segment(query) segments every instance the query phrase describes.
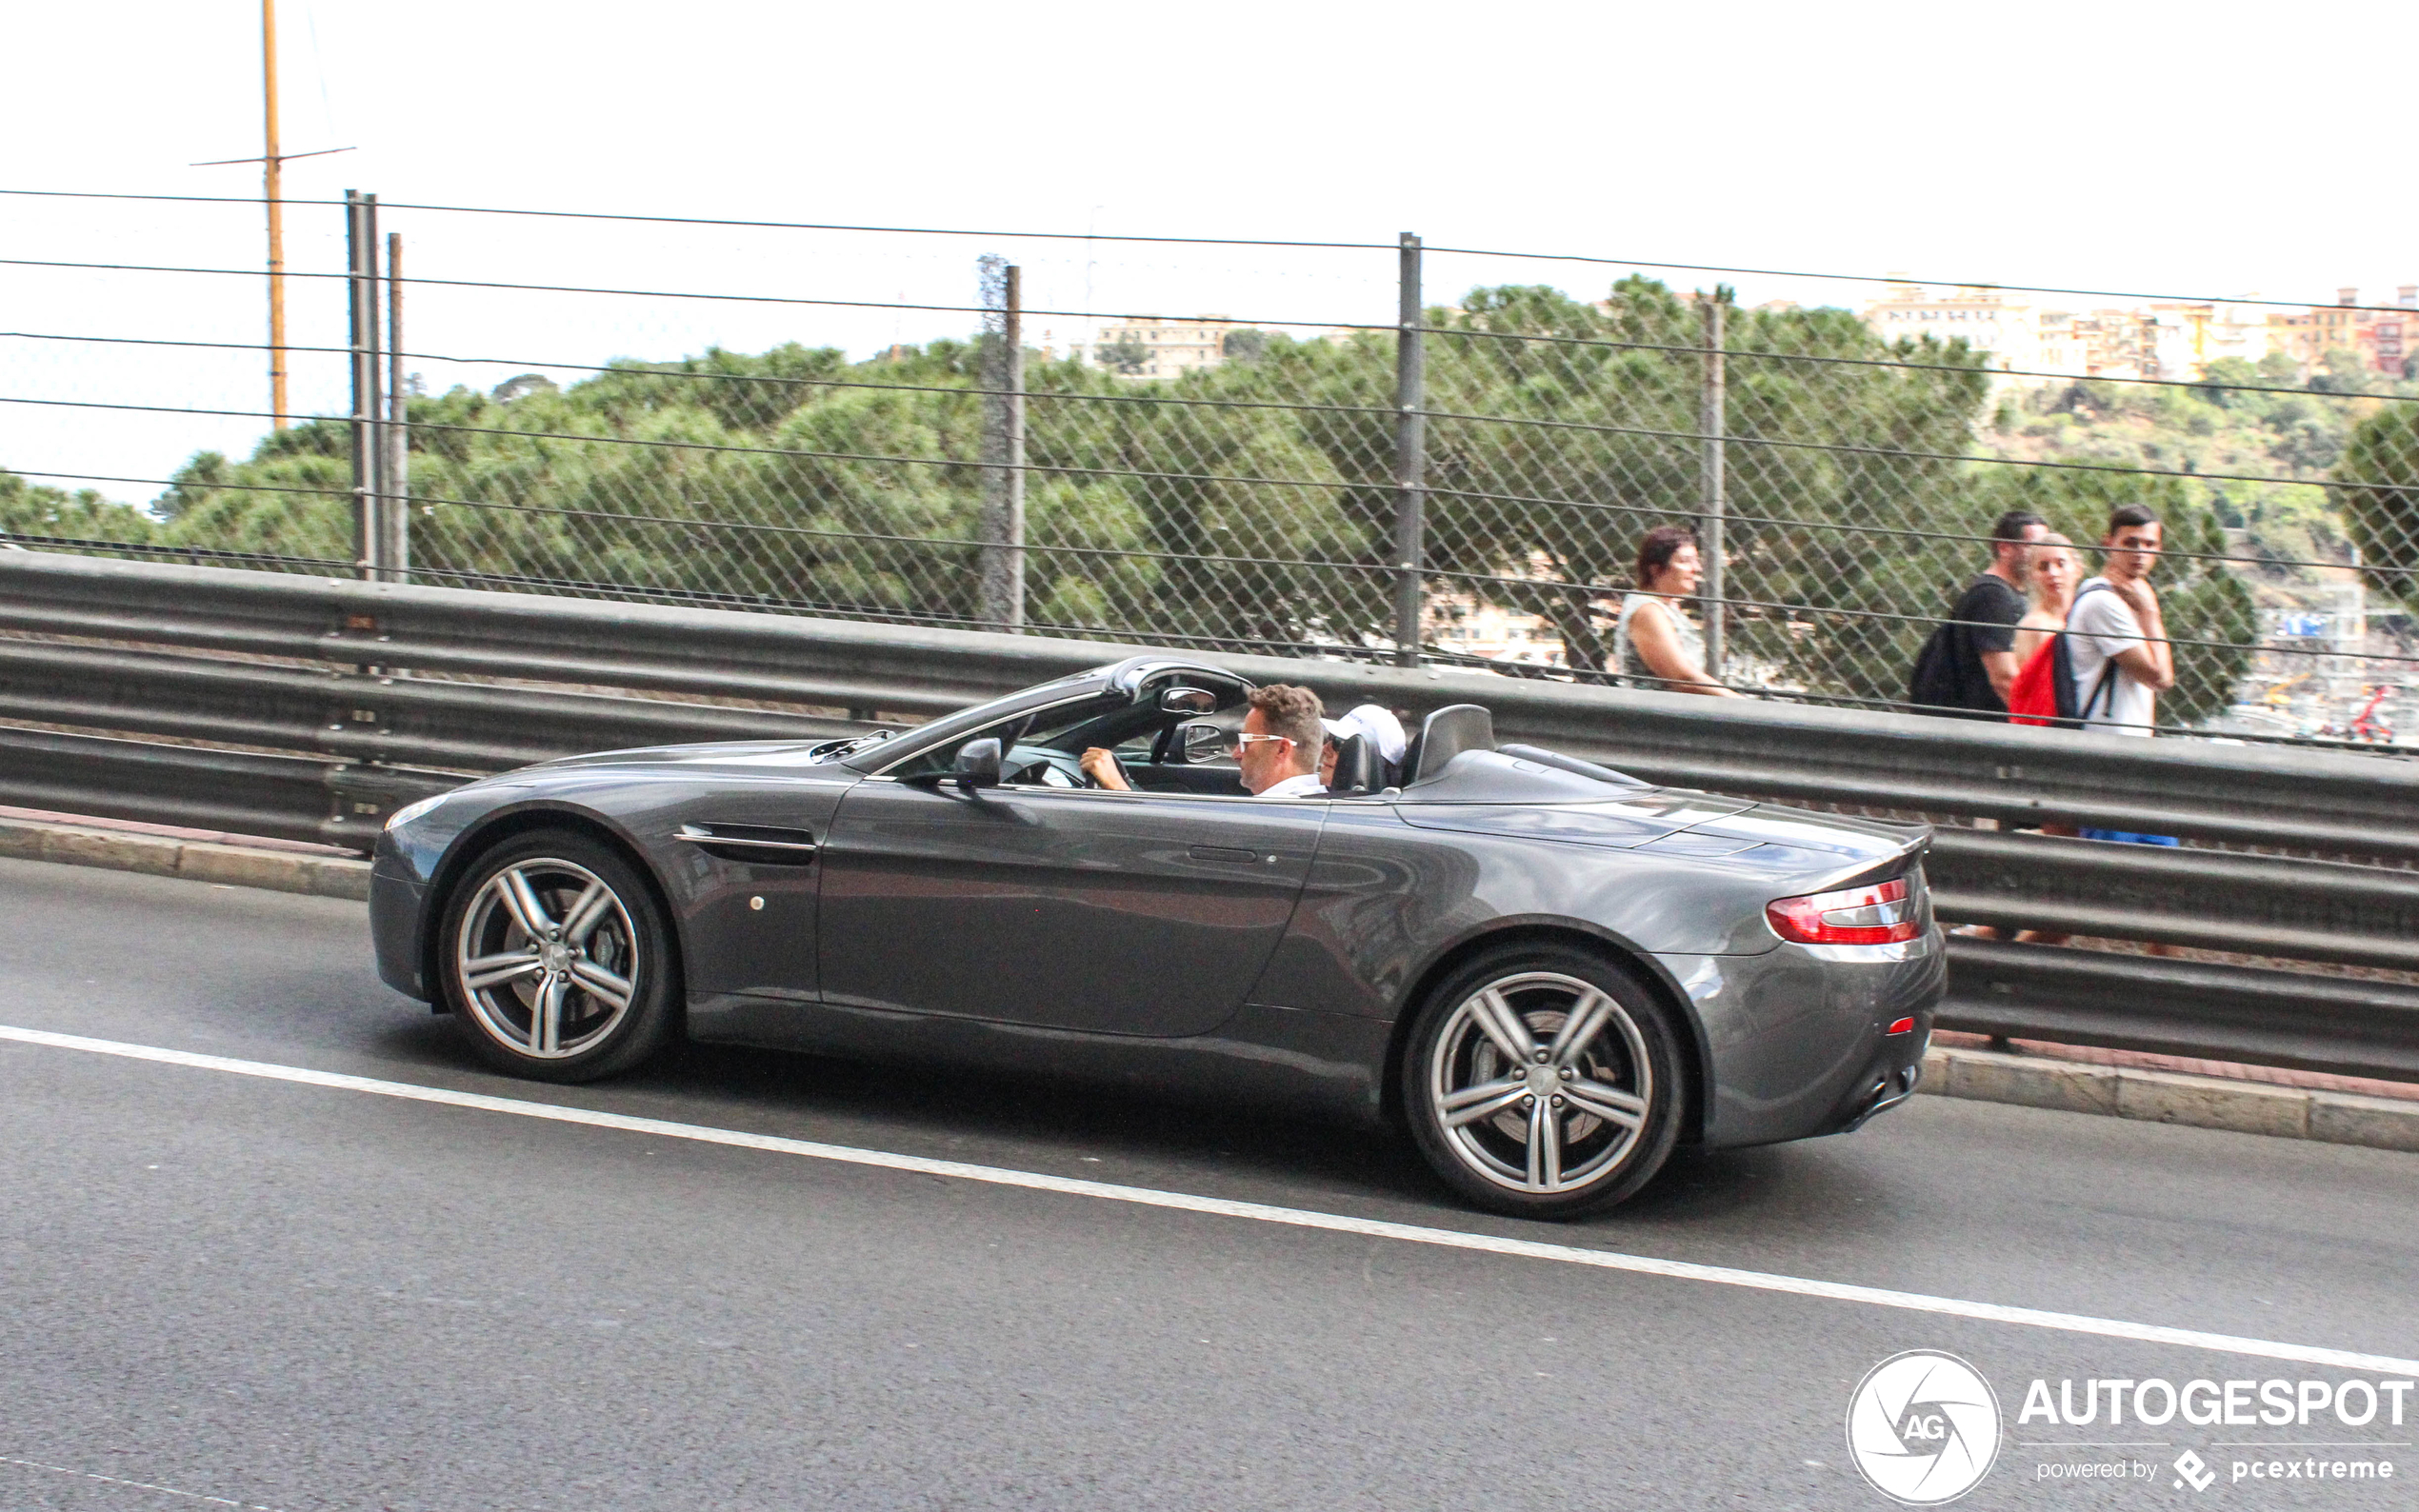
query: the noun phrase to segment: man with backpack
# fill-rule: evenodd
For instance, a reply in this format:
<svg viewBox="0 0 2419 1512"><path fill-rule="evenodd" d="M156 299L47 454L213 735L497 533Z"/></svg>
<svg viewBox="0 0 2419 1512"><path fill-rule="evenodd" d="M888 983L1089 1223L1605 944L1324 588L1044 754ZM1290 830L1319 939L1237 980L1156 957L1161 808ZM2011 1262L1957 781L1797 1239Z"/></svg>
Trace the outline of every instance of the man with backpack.
<svg viewBox="0 0 2419 1512"><path fill-rule="evenodd" d="M2146 738L2153 733L2156 693L2173 687L2177 675L2157 596L2149 580L2163 544L2163 527L2154 512L2142 505L2128 505L2112 510L2102 544L2106 556L2103 574L2082 583L2068 616L2065 638L2077 711L2087 728Z"/></svg>
<svg viewBox="0 0 2419 1512"><path fill-rule="evenodd" d="M2047 531L2047 522L2036 512L2010 509L1994 522L1991 532L1992 560L1989 567L1970 583L1954 605L1949 621L1937 627L1919 652L1910 676L1909 700L1918 711L1981 719L2005 720L2009 711L2008 695L2018 670L2012 649L2015 629L2029 607L2023 589L2031 543Z"/></svg>

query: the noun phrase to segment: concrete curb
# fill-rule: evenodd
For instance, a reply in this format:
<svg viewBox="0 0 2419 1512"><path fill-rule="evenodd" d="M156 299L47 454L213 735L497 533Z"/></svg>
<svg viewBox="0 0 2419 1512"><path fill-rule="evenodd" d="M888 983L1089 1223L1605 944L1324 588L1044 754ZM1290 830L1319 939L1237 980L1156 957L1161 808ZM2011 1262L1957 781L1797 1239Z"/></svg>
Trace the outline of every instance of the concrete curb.
<svg viewBox="0 0 2419 1512"><path fill-rule="evenodd" d="M2068 1111L2403 1151L2419 1151L2419 1103L2135 1068L2099 1065L2002 1052L1935 1046L1927 1053L1920 1092Z"/></svg>
<svg viewBox="0 0 2419 1512"><path fill-rule="evenodd" d="M369 896L370 862L189 840L116 829L0 818L0 857L119 869L228 885L363 901Z"/></svg>

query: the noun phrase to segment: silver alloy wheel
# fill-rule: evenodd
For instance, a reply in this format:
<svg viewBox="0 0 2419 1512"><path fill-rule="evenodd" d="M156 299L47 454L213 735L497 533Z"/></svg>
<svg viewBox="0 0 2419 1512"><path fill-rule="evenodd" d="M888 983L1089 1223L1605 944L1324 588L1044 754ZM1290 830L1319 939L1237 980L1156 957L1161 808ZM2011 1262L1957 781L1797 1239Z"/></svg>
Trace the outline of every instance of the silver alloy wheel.
<svg viewBox="0 0 2419 1512"><path fill-rule="evenodd" d="M567 1059L599 1044L625 1021L636 998L640 968L636 933L629 911L610 887L588 868L565 860L534 857L512 862L483 884L467 909L457 935L455 972L463 1000L492 1038L517 1055L545 1060Z"/></svg>
<svg viewBox="0 0 2419 1512"><path fill-rule="evenodd" d="M1593 984L1556 971L1528 971L1502 977L1480 987L1456 1007L1438 1035L1428 1063L1428 1093L1447 1147L1471 1171L1506 1189L1533 1194L1565 1193L1586 1186L1618 1165L1637 1144L1656 1096L1651 1061L1637 1023L1617 1000Z"/></svg>

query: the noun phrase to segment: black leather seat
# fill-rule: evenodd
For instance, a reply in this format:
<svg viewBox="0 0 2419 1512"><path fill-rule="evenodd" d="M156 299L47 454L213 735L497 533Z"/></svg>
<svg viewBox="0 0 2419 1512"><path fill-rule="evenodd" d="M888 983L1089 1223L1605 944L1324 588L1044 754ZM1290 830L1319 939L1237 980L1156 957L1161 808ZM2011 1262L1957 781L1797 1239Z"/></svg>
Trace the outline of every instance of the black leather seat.
<svg viewBox="0 0 2419 1512"><path fill-rule="evenodd" d="M1380 778L1380 765L1371 742L1365 736L1353 735L1337 742L1338 755L1329 791L1339 795L1368 794L1379 790L1383 784Z"/></svg>

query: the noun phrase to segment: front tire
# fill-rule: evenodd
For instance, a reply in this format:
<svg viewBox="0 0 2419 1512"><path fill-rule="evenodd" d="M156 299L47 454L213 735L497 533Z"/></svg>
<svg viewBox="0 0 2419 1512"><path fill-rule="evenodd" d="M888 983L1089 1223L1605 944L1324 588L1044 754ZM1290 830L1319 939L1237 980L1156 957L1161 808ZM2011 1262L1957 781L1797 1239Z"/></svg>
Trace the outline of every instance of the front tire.
<svg viewBox="0 0 2419 1512"><path fill-rule="evenodd" d="M1632 975L1596 953L1573 946L1512 946L1484 952L1455 971L1424 1001L1406 1044L1400 1083L1411 1130L1424 1156L1442 1178L1476 1204L1497 1212L1539 1219L1567 1219L1617 1204L1635 1194L1663 1167L1683 1127L1688 1094L1675 1021L1657 994Z"/></svg>
<svg viewBox="0 0 2419 1512"><path fill-rule="evenodd" d="M481 1059L509 1074L560 1084L593 1081L630 1069L665 1046L677 1021L677 969L670 930L646 881L616 851L576 831L542 830L510 838L475 860L448 899L440 939L441 982L447 1005Z"/></svg>

